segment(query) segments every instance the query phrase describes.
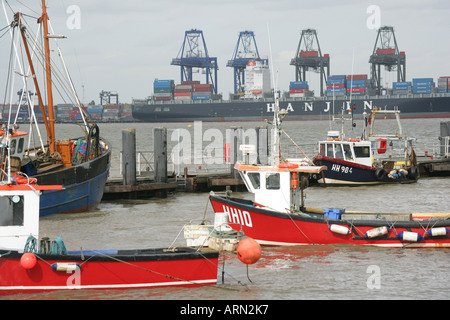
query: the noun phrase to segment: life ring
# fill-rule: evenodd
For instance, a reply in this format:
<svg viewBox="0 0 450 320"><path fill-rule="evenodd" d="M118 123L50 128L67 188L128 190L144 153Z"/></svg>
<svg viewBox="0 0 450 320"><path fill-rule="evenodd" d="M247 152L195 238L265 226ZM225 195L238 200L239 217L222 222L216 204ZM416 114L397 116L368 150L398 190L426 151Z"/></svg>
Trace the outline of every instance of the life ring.
<svg viewBox="0 0 450 320"><path fill-rule="evenodd" d="M28 178L24 176L20 175L16 175L18 176L13 176L13 177L17 184L21 185L22 184L34 184L38 181L37 180L36 178Z"/></svg>
<svg viewBox="0 0 450 320"><path fill-rule="evenodd" d="M279 165L278 163L278 168L286 168L291 169L298 168L299 165L298 164L290 163L280 163Z"/></svg>
<svg viewBox="0 0 450 320"><path fill-rule="evenodd" d="M387 172L382 168L377 168L375 172L375 176L378 181L382 181L386 178L387 174Z"/></svg>

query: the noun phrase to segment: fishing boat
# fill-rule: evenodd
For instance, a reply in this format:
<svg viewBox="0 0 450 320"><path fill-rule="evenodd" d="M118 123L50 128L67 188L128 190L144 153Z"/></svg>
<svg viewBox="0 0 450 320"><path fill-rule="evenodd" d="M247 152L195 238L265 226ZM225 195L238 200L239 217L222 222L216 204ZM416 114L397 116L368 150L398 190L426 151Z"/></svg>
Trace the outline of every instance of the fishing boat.
<svg viewBox="0 0 450 320"><path fill-rule="evenodd" d="M364 129L361 138L345 138L343 132L329 130L327 139L319 142L319 152L312 161L317 165L323 165L328 168L319 175L314 175L316 181L322 184L331 185L361 185L391 183L402 183L417 182L419 175L413 144L413 139L403 135L399 110L384 110L375 107L365 121ZM377 115L396 119L398 130L393 134L379 134L375 132L374 127L375 120Z"/></svg>
<svg viewBox="0 0 450 320"><path fill-rule="evenodd" d="M321 175L328 167L305 163L303 159L283 159L280 152L280 135L283 131L281 126L286 110L280 110L277 102L274 112L272 154L270 164L253 164L246 160L251 158L244 155L245 160L236 162L234 167L239 173L247 188L254 196L253 200L234 198L230 196L210 195L210 201L216 215L226 213L230 227L236 230L241 230L245 235L254 239L262 245L299 245L322 244L346 244L369 245L388 247L450 247L450 213L404 213L391 213L348 211L343 208L311 208L305 206L304 191L312 174ZM246 147L242 150L252 150Z"/></svg>
<svg viewBox="0 0 450 320"><path fill-rule="evenodd" d="M68 73L64 83L64 74L68 70L63 63L63 70L59 70L51 64L49 38L62 38L49 32L49 19L46 8L45 1L42 1L42 16L37 20L43 32L43 47L39 47L40 41L28 42L35 37L28 29L29 24L24 23L25 14L19 13L14 13L14 17L10 25L13 47L10 61L16 61L16 64L10 64L11 71L7 83L14 84L16 79L12 77L19 75L24 88L21 92L19 107L24 107L31 111L31 119L30 128L36 131L39 139L35 139L36 135L18 130L16 119L12 119L11 114L20 112L13 110L12 94L16 92L13 87L6 91L5 98L9 96L9 116L0 134L2 141L0 148L2 159L3 168L7 168L6 157L9 151L11 162L11 173L16 175L20 181L23 177L36 179L39 185L63 185L62 189L56 190L43 194L40 202L41 216L57 213L65 213L84 212L95 208L102 198L110 167L111 149L108 142L100 137L99 127L87 115L75 91L74 86ZM82 122L80 126L84 132L78 137L62 138L66 140L57 140L55 132L55 118L53 98L53 86L61 93L61 88L71 88L73 92L67 95L75 100L80 111ZM34 95L29 92L35 92L47 135L47 144L43 139L40 132L34 106ZM42 78L32 59L41 53L45 55L36 63L43 66ZM13 36L18 36L23 43L19 46L14 45L16 41ZM31 146L31 139L39 140L39 146ZM13 72L13 65L19 66L18 72ZM44 84L37 83L40 78L46 79ZM7 176L3 169L2 179ZM57 53L61 57L61 52L58 47ZM40 89L45 87L46 94Z"/></svg>
<svg viewBox="0 0 450 320"><path fill-rule="evenodd" d="M0 259L0 295L43 292L60 290L95 289L132 289L171 286L182 286L186 287L217 284L218 251L205 249L199 250L187 247L178 247L131 250L88 250L68 251L61 237L51 240L46 237L39 238L39 204L41 195L63 189L63 186L38 185L30 183L17 184L12 178L0 184Z"/></svg>

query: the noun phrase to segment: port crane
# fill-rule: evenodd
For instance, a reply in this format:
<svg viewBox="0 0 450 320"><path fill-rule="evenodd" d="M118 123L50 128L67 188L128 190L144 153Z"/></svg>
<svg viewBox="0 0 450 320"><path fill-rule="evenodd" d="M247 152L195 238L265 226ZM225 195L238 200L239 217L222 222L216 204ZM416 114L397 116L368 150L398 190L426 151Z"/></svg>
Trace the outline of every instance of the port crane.
<svg viewBox="0 0 450 320"><path fill-rule="evenodd" d="M193 69L196 68L203 69L203 71L206 75L206 84L212 84L214 93L217 93L217 76L218 66L216 57L210 57L207 48L203 33L201 30L192 29L192 30L185 31L185 35L182 46L176 58L172 59L171 65L180 66L181 76L181 81L192 81Z"/></svg>
<svg viewBox="0 0 450 320"><path fill-rule="evenodd" d="M297 49L295 57L291 59L290 65L295 66L295 77L296 81L306 81L306 71L311 70L320 73L320 95L324 96L324 84L327 80L327 78L330 74L330 59L329 54L322 55L318 38L317 33L315 29L302 29L300 40Z"/></svg>
<svg viewBox="0 0 450 320"><path fill-rule="evenodd" d="M245 70L247 66L250 61L260 61L264 63L264 64L268 64L268 59L261 59L256 42L254 32L252 31L243 31L239 33L239 37L234 51L232 59L227 62L227 67L231 67L234 68L234 94L242 94L245 90Z"/></svg>
<svg viewBox="0 0 450 320"><path fill-rule="evenodd" d="M372 55L370 57L369 62L371 65L371 76L373 80L373 84L378 95L382 89L381 82L381 66L385 66L386 71L397 71L397 82L406 81L406 56L404 51L399 51L395 35L394 28L391 26L384 26L380 28L379 27Z"/></svg>
<svg viewBox="0 0 450 320"><path fill-rule="evenodd" d="M100 97L100 105L109 104L114 104L114 101L113 103L111 102L112 98L115 99L115 104L118 104L119 102L119 96L117 92L107 91L102 90L99 95Z"/></svg>

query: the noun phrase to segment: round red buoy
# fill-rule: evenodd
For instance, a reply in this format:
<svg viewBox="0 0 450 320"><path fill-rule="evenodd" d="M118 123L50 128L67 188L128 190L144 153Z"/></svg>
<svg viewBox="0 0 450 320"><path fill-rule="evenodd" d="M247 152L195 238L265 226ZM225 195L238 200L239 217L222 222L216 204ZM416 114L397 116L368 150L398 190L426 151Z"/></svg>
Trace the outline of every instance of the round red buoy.
<svg viewBox="0 0 450 320"><path fill-rule="evenodd" d="M243 238L243 239L239 241L237 248L237 255L240 261L246 264L253 264L257 262L260 258L261 256L261 248L258 242L251 238Z"/></svg>
<svg viewBox="0 0 450 320"><path fill-rule="evenodd" d="M37 261L36 257L33 253L27 252L28 253L24 253L21 258L20 261L21 266L25 269L31 269L35 266Z"/></svg>

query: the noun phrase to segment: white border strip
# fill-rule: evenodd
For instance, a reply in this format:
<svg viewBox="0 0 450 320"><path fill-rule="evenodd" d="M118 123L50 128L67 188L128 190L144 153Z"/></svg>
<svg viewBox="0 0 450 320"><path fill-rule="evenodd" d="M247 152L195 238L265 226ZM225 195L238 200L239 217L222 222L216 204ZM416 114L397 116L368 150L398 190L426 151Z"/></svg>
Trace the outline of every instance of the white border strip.
<svg viewBox="0 0 450 320"><path fill-rule="evenodd" d="M59 290L100 289L117 289L140 288L144 288L166 286L179 286L184 285L207 284L217 284L217 278L215 279L198 280L188 281L175 281L171 282L149 283L124 284L108 285L87 285L59 286L1 286L0 290L4 291L9 290L9 291L16 290L28 291L35 290Z"/></svg>

